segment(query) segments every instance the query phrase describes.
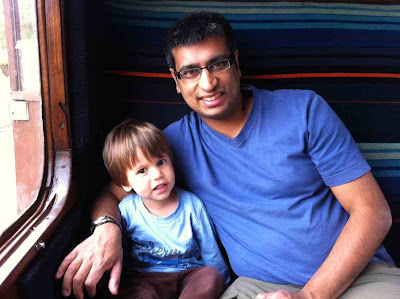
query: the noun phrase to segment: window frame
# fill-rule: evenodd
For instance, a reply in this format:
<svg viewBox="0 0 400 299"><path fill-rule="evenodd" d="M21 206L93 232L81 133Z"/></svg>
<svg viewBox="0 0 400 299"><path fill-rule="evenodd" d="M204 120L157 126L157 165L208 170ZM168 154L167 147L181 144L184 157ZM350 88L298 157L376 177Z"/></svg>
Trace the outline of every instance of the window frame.
<svg viewBox="0 0 400 299"><path fill-rule="evenodd" d="M44 248L43 245L55 230L68 210L73 206L76 197L72 187L72 165L69 114L65 78L65 59L63 45L63 15L62 10L63 0L36 0L37 22L41 83L41 92L42 100L45 156L42 182L37 198L30 208L22 214L19 219L6 229L0 237L0 297L4 296L8 290L13 288L18 277L40 250ZM15 0L3 0L12 6Z"/></svg>

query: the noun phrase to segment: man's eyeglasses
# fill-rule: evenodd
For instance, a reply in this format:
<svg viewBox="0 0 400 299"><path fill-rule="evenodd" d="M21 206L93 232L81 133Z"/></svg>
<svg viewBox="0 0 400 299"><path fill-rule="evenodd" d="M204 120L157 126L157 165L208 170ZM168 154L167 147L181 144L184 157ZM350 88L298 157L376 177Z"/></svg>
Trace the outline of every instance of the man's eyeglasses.
<svg viewBox="0 0 400 299"><path fill-rule="evenodd" d="M213 74L219 73L224 71L230 68L234 61L234 56L233 54L228 58L224 59L210 64L207 66L199 68L194 68L177 72L176 71L177 78L186 81L199 79L201 75L203 69L207 68L210 73Z"/></svg>

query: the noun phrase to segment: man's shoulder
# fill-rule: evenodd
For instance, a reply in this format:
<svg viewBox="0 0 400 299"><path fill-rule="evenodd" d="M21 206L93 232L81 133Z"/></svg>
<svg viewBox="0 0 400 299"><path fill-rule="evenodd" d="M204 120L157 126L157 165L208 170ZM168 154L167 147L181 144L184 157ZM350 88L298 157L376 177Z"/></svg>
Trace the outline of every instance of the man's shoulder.
<svg viewBox="0 0 400 299"><path fill-rule="evenodd" d="M198 126L199 122L199 118L196 112L191 112L180 119L172 123L165 128L163 132L167 137L170 141L173 141L187 133L188 131L192 131L196 129Z"/></svg>
<svg viewBox="0 0 400 299"><path fill-rule="evenodd" d="M308 100L314 96L316 91L304 89L281 89L271 90L259 89L253 88L253 93L263 98L265 97L278 99L279 100L289 99L294 100Z"/></svg>
<svg viewBox="0 0 400 299"><path fill-rule="evenodd" d="M307 110L310 104L316 96L316 92L312 90L300 89L281 89L273 90L253 89L254 97L254 101L258 104L256 104L260 110L266 109L270 111L274 109L282 110L284 111L293 109L302 111Z"/></svg>

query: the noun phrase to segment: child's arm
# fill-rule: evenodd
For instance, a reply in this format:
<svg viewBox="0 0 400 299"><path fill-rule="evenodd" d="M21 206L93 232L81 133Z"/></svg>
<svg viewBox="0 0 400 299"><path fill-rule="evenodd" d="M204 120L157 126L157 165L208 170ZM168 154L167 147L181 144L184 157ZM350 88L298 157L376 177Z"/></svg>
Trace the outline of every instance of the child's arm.
<svg viewBox="0 0 400 299"><path fill-rule="evenodd" d="M194 236L199 246L202 259L206 265L213 267L221 274L225 277L225 283L228 284L230 280L229 270L224 260L217 243L216 238L216 233L212 222L203 204L201 204L201 208L198 212L198 221L194 225Z"/></svg>

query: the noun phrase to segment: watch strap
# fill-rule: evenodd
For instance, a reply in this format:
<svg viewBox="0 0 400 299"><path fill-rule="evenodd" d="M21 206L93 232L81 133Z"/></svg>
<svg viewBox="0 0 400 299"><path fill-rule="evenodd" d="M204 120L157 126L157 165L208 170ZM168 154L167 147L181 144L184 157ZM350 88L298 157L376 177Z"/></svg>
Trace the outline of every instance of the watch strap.
<svg viewBox="0 0 400 299"><path fill-rule="evenodd" d="M122 227L119 221L113 218L114 217L106 216L102 216L98 218L91 223L90 228L91 234L93 233L96 227L109 222L113 223L119 227L122 234Z"/></svg>

